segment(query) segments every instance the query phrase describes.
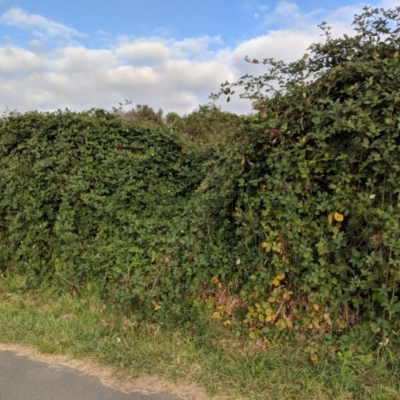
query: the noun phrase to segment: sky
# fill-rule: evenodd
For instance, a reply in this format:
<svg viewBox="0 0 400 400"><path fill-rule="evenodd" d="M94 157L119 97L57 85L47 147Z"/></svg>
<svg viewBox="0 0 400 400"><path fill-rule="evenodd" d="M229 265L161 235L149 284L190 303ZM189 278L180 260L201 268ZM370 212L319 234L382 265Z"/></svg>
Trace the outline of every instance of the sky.
<svg viewBox="0 0 400 400"><path fill-rule="evenodd" d="M72 0L0 0L0 111L13 110L24 112L32 110L49 111L66 108L77 111L98 108L109 110L128 100L133 104L127 108L140 104L163 109L164 115L171 110L183 115L209 102L210 92L218 92L221 82L233 82L246 73L257 76L266 72L266 66L247 64L244 56L257 59L274 58L288 62L301 58L311 44L321 42L321 30L316 26L325 20L331 26L334 37L354 33L351 23L355 14L360 14L364 6L391 8L400 6L400 0L246 0ZM251 111L249 100L239 99L237 95L228 104L224 98L217 103L222 109L244 114Z"/></svg>

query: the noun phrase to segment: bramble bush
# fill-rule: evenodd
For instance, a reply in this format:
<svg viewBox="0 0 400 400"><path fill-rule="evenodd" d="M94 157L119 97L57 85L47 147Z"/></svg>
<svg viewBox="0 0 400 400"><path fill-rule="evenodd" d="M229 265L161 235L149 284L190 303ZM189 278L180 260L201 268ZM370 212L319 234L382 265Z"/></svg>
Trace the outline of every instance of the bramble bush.
<svg viewBox="0 0 400 400"><path fill-rule="evenodd" d="M0 186L3 195L0 201L0 264L3 271L28 274L32 285L44 281L67 289L98 285L106 296L132 307L139 317L196 324L209 320L248 331L251 338L269 339L299 335L343 332L356 327L369 336L376 334L382 343L398 343L399 326L400 232L399 187L400 177L399 56L400 8L391 10L365 8L361 15L354 17L355 36L334 39L325 23L320 25L326 37L326 42L312 45L302 59L287 64L282 61L247 59L252 63L269 65L268 73L259 77L245 76L235 83L226 82L212 99L232 95L236 87L244 87L243 97L251 100L256 114L238 119L222 146L200 146L188 143L178 134L160 126L133 124L103 111L12 114L0 121Z"/></svg>
<svg viewBox="0 0 400 400"><path fill-rule="evenodd" d="M155 258L165 239L166 234L183 209L187 199L204 176L203 163L211 154L196 152L194 148L168 129L128 123L102 109L79 113L67 112L47 113L32 112L24 114L13 113L0 120L0 184L2 195L0 201L0 264L3 271L22 273L28 277L30 285L51 284L70 290L95 285L106 295L125 303L132 299L145 297Z"/></svg>
<svg viewBox="0 0 400 400"><path fill-rule="evenodd" d="M242 96L251 100L258 115L246 119L190 202L181 226L185 234L176 234L171 245L172 268L164 272L165 287L173 280L177 293L174 304L178 314L190 309L209 314L226 325L236 322L248 329L252 338L291 336L295 332L340 332L356 326L394 341L398 338L400 305L399 296L400 263L399 198L400 167L399 112L400 103L399 20L400 8L389 11L365 8L363 14L354 18L356 36L333 39L326 24L320 25L326 35L326 43L313 45L301 60L287 64L269 59L262 61L271 67L262 77L243 76L237 83L222 85L219 93L211 96L215 100L222 95L231 96L237 86L245 87Z"/></svg>

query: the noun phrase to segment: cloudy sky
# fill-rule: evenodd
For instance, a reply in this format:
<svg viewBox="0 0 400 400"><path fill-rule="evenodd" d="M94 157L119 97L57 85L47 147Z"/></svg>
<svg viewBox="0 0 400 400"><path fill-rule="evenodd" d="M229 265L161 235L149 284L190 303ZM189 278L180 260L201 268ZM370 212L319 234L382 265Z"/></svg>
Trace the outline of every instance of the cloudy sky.
<svg viewBox="0 0 400 400"><path fill-rule="evenodd" d="M217 92L222 82L235 80L245 73L260 75L266 67L250 65L243 60L245 56L261 59L270 57L291 61L301 57L310 44L321 41L319 23L327 21L336 37L353 31L351 24L354 15L362 12L362 7L366 5L388 8L400 6L399 0L285 0L97 0L0 0L0 111L16 109L20 111L65 109L78 110L100 107L109 110L128 98L134 105L142 104L184 114L207 102L210 92ZM235 98L231 103L221 102L222 108L241 113L250 112L249 102Z"/></svg>

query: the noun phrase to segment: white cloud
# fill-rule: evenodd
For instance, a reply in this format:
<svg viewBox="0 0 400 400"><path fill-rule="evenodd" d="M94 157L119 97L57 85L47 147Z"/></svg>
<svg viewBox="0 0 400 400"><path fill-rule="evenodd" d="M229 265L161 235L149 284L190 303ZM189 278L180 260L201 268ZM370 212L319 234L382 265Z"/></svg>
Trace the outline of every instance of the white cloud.
<svg viewBox="0 0 400 400"><path fill-rule="evenodd" d="M48 56L48 64L51 69L60 73L83 73L90 74L98 70L105 70L118 66L118 61L112 51L107 49L89 49L83 46L68 46L57 50Z"/></svg>
<svg viewBox="0 0 400 400"><path fill-rule="evenodd" d="M168 59L171 54L171 49L166 44L155 39L153 40L143 39L141 40L136 40L131 42L127 41L122 42L116 47L115 52L116 56L122 60L132 65L156 65Z"/></svg>
<svg viewBox="0 0 400 400"><path fill-rule="evenodd" d="M237 46L231 53L231 65L235 66L239 69L242 69L244 65L243 59L248 56L252 59L262 60L268 58L273 58L288 61L292 61L302 57L305 51L316 37L305 32L301 32L294 30L277 30L268 32L268 34L246 41ZM254 67L256 68L265 70L265 66ZM244 73L246 71L240 71Z"/></svg>
<svg viewBox="0 0 400 400"><path fill-rule="evenodd" d="M0 74L8 76L8 74L19 75L22 73L31 73L40 70L44 65L43 60L35 54L27 50L21 48L17 48L9 46L5 46L0 49L0 59L2 60L0 64Z"/></svg>
<svg viewBox="0 0 400 400"><path fill-rule="evenodd" d="M106 37L107 45L89 48L83 42L45 47L41 40L33 40L24 48L10 45L0 46L0 79L2 83L0 94L0 109L8 108L23 111L32 109L49 110L68 108L76 110L98 107L110 109L125 99L132 100L133 104L147 104L156 109L161 108L166 112L173 111L183 114L208 101L209 93L218 91L221 83L227 80L233 82L246 73L257 76L266 72L267 67L260 65L249 65L244 60L245 55L257 59L272 58L290 61L301 58L311 44L322 41L317 24L324 19L332 26L334 35L352 34L353 29L350 25L354 15L361 12L362 6L343 7L321 17L318 10L313 13L303 13L295 3L286 0L280 2L274 10L267 10L256 2L252 3L261 21L267 12L270 18L280 19L282 26L267 30L271 25L266 25L263 34L230 47L224 46L222 38L205 36L194 38L176 39L161 37L134 38L124 37L114 38L103 32L101 37ZM12 8L0 17L0 22L44 33L48 37L79 38L82 34L71 28L37 15L29 14L19 9ZM249 102L240 100L234 95L228 105L223 98L220 103L223 107L239 113L251 111Z"/></svg>
<svg viewBox="0 0 400 400"><path fill-rule="evenodd" d="M289 0L280 0L274 9L270 10L265 10L262 12L264 25L266 27L277 25L281 28L286 28L303 30L307 31L316 26L316 19L318 24L320 21L322 9L316 9L311 12L307 13L302 12L298 5L294 2Z"/></svg>
<svg viewBox="0 0 400 400"><path fill-rule="evenodd" d="M269 8L269 6L264 4L259 4L261 3L257 0L242 0L241 5L241 6L244 10L253 11L259 11L264 12L268 10Z"/></svg>
<svg viewBox="0 0 400 400"><path fill-rule="evenodd" d="M87 36L76 30L59 23L49 20L42 16L35 14L30 14L26 12L18 7L13 7L0 16L0 22L4 24L34 31L37 34L44 34L51 37L59 36L69 38L74 36L79 37Z"/></svg>
<svg viewBox="0 0 400 400"><path fill-rule="evenodd" d="M134 104L148 104L156 108L184 113L207 101L208 94L218 87L223 80L235 78L227 66L213 60L189 60L180 55L182 42L161 43L151 42L156 48L146 46L150 42L135 41L131 45L124 43L111 49L89 49L83 46L70 46L56 49L46 53L39 53L11 46L0 48L0 56L2 60L0 71L0 79L7 81L7 85L3 85L0 97L0 107L16 108L22 111L29 109L42 109L47 110L67 107L73 109L100 107L110 109L124 99L131 99ZM143 61L140 65L127 62L128 57L135 59L135 55ZM193 39L185 43L191 43L191 48L198 49ZM165 56L154 59L157 50Z"/></svg>
<svg viewBox="0 0 400 400"><path fill-rule="evenodd" d="M173 48L177 53L177 55L185 57L197 56L201 56L203 54L208 51L209 46L213 44L222 44L223 42L219 36L215 37L204 36L197 38L187 38L179 41L173 42Z"/></svg>
<svg viewBox="0 0 400 400"><path fill-rule="evenodd" d="M278 16L282 16L287 17L287 16L291 17L295 15L299 15L300 14L300 10L297 4L293 2L284 0L283 0L278 3L278 4L275 9L274 13Z"/></svg>

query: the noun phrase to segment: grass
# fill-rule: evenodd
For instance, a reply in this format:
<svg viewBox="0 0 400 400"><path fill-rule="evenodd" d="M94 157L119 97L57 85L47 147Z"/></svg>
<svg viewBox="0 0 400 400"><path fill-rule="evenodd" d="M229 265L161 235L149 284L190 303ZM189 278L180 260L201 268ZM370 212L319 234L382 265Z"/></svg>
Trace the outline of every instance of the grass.
<svg viewBox="0 0 400 400"><path fill-rule="evenodd" d="M162 328L156 324L137 324L133 315L127 315L102 303L96 294L88 292L77 297L70 294L47 291L26 293L19 291L15 280L2 277L0 281L0 342L31 346L46 354L68 355L75 359L89 358L98 364L112 367L127 380L150 375L176 384L173 390L178 394L184 393L181 389L186 387L186 393L196 387L204 388L208 397L223 399L381 399L387 400L400 398L400 368L399 353L386 347L373 351L367 347L358 348L354 345L321 348L311 341L305 341L302 345L261 348L257 342L238 341L227 332L210 327L198 335L184 329L173 330ZM206 398L199 390L197 398Z"/></svg>

